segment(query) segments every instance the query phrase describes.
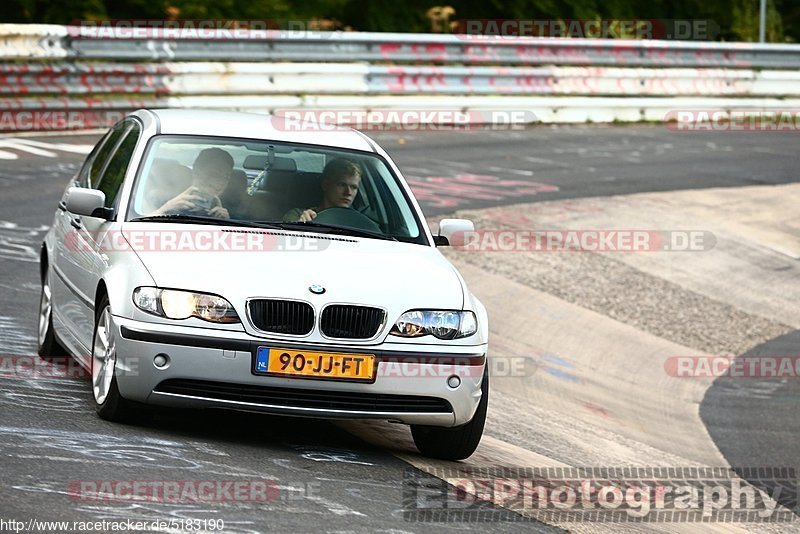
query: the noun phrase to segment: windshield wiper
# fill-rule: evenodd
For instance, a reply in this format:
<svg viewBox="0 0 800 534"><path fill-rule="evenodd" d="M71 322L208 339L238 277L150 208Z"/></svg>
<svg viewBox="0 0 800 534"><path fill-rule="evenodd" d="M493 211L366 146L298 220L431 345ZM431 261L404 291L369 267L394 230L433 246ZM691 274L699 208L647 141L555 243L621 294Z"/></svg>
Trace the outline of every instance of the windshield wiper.
<svg viewBox="0 0 800 534"><path fill-rule="evenodd" d="M329 233L339 235L348 235L394 241L399 240L393 236L368 230L342 226L319 223L312 221L306 222L292 222L272 223L279 224L283 227L291 229L295 229L312 228L325 230Z"/></svg>
<svg viewBox="0 0 800 534"><path fill-rule="evenodd" d="M231 226L285 230L303 230L318 229L330 234L359 236L385 240L398 241L395 237L372 231L348 227L312 222L283 222L261 221L251 221L236 219L227 219L208 216L181 214L162 214L134 218L129 222L169 222L210 224L220 226Z"/></svg>
<svg viewBox="0 0 800 534"><path fill-rule="evenodd" d="M221 226L232 226L258 228L277 229L282 229L281 225L267 222L259 222L236 219L229 219L198 215L176 214L163 214L161 215L155 215L139 217L130 220L130 222L170 222L211 224Z"/></svg>

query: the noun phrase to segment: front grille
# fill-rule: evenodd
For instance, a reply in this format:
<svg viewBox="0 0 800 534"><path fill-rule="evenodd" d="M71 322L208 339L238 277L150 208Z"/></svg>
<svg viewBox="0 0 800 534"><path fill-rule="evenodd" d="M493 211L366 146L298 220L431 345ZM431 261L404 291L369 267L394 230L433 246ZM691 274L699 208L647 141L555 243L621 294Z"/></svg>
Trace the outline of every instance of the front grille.
<svg viewBox="0 0 800 534"><path fill-rule="evenodd" d="M314 325L314 310L308 303L295 301L264 299L254 299L249 302L250 320L256 328L262 331L282 334L303 335L310 333Z"/></svg>
<svg viewBox="0 0 800 534"><path fill-rule="evenodd" d="M369 413L380 412L405 413L452 413L452 407L446 400L433 397L363 393L273 387L182 379L169 379L160 383L156 388L156 392L168 393L217 400L244 402L255 404L325 410L340 410Z"/></svg>
<svg viewBox="0 0 800 534"><path fill-rule="evenodd" d="M372 338L378 333L378 329L384 324L385 313L382 309L371 307L347 305L330 305L323 310L320 321L320 327L323 334L331 338L366 339Z"/></svg>

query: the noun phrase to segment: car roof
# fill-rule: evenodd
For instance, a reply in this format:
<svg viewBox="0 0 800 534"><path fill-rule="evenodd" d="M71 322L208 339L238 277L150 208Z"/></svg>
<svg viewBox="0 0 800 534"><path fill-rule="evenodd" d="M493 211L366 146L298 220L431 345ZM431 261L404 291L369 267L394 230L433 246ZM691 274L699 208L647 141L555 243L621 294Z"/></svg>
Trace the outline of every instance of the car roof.
<svg viewBox="0 0 800 534"><path fill-rule="evenodd" d="M148 109L136 113L153 113L157 119L159 134L180 134L220 136L299 143L373 152L376 150L366 136L353 129L341 127L320 129L313 123L305 123L294 122L292 128L285 127L286 123L276 116L265 114L225 111L189 109Z"/></svg>

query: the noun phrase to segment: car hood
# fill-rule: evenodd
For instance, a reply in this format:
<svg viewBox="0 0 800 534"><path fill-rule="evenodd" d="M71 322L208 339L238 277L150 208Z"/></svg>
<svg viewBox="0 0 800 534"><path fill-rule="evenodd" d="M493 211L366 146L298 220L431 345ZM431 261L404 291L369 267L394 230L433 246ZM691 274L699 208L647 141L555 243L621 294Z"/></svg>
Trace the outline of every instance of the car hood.
<svg viewBox="0 0 800 534"><path fill-rule="evenodd" d="M218 294L228 299L239 310L247 298L260 297L306 300L318 306L334 302L379 306L394 314L414 308L463 309L465 289L453 266L434 248L420 245L358 237L197 225L142 222L124 223L122 230L128 244L137 254L159 287L191 290ZM309 290L312 285L323 286L325 293L317 295ZM163 239L170 234L178 237Z"/></svg>

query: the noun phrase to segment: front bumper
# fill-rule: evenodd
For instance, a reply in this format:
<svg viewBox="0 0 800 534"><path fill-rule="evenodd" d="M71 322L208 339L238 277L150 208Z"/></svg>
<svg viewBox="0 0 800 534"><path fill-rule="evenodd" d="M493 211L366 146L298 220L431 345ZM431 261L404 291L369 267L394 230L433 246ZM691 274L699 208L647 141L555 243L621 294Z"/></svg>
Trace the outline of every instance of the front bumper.
<svg viewBox="0 0 800 534"><path fill-rule="evenodd" d="M126 399L156 405L180 407L219 408L321 418L382 419L403 423L449 427L466 423L473 417L481 396L481 385L488 346L452 347L384 343L371 346L349 346L345 343L320 345L257 338L241 332L156 324L114 317L117 353L116 377L120 393ZM364 353L375 354L378 361L375 382L348 382L303 378L292 378L258 375L254 373L254 358L258 348L266 346L297 350ZM160 354L168 356L169 364L164 368L155 367L154 358ZM460 385L454 389L448 385L448 378L454 375L460 377Z"/></svg>

